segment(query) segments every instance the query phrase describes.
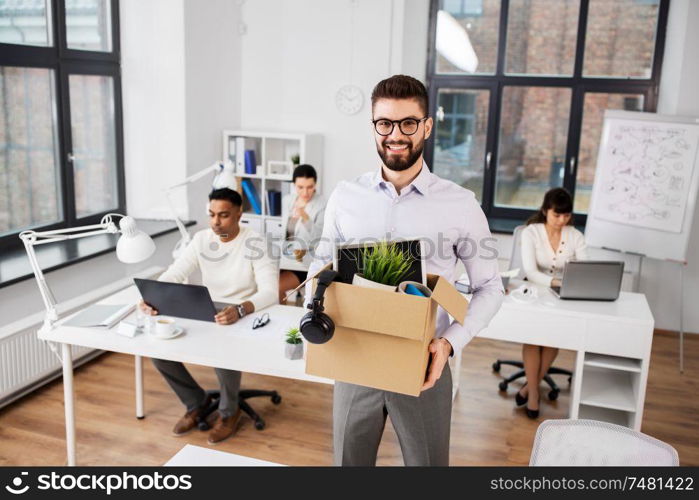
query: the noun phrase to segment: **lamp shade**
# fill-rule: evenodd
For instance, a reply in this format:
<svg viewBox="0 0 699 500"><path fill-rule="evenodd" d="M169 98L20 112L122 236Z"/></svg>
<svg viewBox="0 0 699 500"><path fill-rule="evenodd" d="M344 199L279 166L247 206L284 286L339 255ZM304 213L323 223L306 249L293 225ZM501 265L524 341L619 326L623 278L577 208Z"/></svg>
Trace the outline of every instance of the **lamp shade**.
<svg viewBox="0 0 699 500"><path fill-rule="evenodd" d="M135 220L129 216L125 216L120 221L120 231L122 234L117 243L116 253L119 260L124 263L137 263L147 259L155 252L155 245L152 239L145 233L137 228Z"/></svg>
<svg viewBox="0 0 699 500"><path fill-rule="evenodd" d="M235 174L235 165L230 161L226 161L219 164L219 170L212 183L212 189L228 188L235 191L237 190L237 180Z"/></svg>
<svg viewBox="0 0 699 500"><path fill-rule="evenodd" d="M478 65L478 58L471 43L467 32L464 28L451 14L444 10L439 10L437 14L436 50L452 64L461 70L470 73L474 73Z"/></svg>

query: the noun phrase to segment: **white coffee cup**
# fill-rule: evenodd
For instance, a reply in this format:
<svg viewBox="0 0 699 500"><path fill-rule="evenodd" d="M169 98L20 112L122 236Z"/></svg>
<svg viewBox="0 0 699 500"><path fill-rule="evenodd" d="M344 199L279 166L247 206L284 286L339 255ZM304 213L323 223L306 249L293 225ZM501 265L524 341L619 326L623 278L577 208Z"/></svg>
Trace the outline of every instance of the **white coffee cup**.
<svg viewBox="0 0 699 500"><path fill-rule="evenodd" d="M163 316L156 316L155 319L155 330L154 334L158 337L168 337L172 336L175 332L176 326L174 319L169 317Z"/></svg>

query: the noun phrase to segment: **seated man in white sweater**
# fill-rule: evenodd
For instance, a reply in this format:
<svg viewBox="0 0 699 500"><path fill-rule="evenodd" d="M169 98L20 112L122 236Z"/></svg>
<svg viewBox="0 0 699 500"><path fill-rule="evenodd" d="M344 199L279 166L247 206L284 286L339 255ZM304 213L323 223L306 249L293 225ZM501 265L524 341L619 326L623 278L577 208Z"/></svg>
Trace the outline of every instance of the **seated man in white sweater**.
<svg viewBox="0 0 699 500"><path fill-rule="evenodd" d="M227 188L213 190L209 196L209 229L197 232L182 254L160 277L160 281L183 283L196 269L201 272L203 285L208 288L213 300L232 304L218 313L214 319L220 325L230 325L240 318L278 302L278 287L279 279L278 266L267 252L262 236L248 228L238 226L242 213L242 197L236 192ZM153 359L153 363L186 407L186 413L175 425L173 431L175 435L183 435L196 427L198 415L212 402L205 391L193 378L181 362ZM231 436L235 431L240 415L238 400L241 375L239 371L215 368L219 380L221 397L208 439L209 444L215 444ZM141 307L147 314L157 314L156 310L142 302Z"/></svg>

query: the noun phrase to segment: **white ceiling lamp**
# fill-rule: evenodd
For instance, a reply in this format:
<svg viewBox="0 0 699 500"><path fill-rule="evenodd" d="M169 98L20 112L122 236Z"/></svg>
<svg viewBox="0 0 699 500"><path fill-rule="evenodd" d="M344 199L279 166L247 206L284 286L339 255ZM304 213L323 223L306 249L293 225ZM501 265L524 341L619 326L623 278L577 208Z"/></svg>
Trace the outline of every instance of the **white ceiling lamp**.
<svg viewBox="0 0 699 500"><path fill-rule="evenodd" d="M461 70L468 73L474 73L478 65L478 58L472 45L466 29L449 13L443 10L439 10L437 14L436 47L437 52L440 54L452 64Z"/></svg>

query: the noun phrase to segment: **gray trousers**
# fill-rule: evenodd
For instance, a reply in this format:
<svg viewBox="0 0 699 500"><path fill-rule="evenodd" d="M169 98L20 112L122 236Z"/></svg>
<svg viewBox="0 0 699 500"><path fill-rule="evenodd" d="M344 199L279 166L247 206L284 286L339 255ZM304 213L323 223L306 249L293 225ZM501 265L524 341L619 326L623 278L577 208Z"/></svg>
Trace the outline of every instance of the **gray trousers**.
<svg viewBox="0 0 699 500"><path fill-rule="evenodd" d="M449 462L449 450L452 398L452 379L448 363L436 385L415 397L336 381L334 388L333 420L334 456L335 465L350 466L374 466L387 415L389 416L398 437L405 466L447 466Z"/></svg>
<svg viewBox="0 0 699 500"><path fill-rule="evenodd" d="M199 407L205 402L206 392L193 378L186 368L183 363L168 360L152 359L154 365L189 411ZM240 390L241 372L233 370L214 368L220 384L220 394L219 411L222 417L232 416L238 410L238 395Z"/></svg>

